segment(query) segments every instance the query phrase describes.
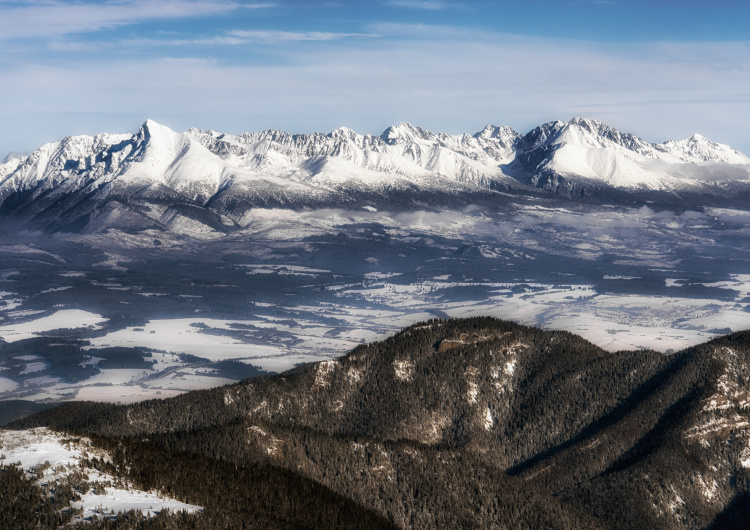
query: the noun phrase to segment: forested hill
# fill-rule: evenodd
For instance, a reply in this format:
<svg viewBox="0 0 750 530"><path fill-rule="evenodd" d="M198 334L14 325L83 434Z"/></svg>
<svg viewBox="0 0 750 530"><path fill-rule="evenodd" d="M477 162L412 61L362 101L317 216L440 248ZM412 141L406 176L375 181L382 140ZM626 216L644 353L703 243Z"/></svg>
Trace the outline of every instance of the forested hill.
<svg viewBox="0 0 750 530"><path fill-rule="evenodd" d="M48 426L97 436L98 442L121 452L121 467L136 475L147 455L196 455L212 461L247 466L265 466L320 485L400 527L488 526L571 528L600 527L694 528L731 525L746 516L750 491L750 422L747 417L750 400L750 333L737 333L669 356L649 351L608 353L570 333L543 331L489 318L435 320L413 326L383 341L360 347L338 360L305 365L280 375L260 377L229 386L125 406L79 403L62 405L15 423L14 427ZM171 480L190 483L165 471L162 488Z"/></svg>

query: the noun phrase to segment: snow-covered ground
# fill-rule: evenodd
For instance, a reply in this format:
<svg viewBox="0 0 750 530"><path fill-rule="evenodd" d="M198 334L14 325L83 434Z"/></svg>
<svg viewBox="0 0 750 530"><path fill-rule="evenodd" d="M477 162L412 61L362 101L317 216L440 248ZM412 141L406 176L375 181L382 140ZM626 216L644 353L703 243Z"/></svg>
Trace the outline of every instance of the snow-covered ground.
<svg viewBox="0 0 750 530"><path fill-rule="evenodd" d="M86 311L74 309L69 309L57 311L51 315L34 320L4 326L0 326L0 338L7 342L12 342L37 336L41 332L59 329L68 328L72 329L81 328L98 329L100 324L108 319L99 315Z"/></svg>
<svg viewBox="0 0 750 530"><path fill-rule="evenodd" d="M46 273L21 267L30 254L29 246L0 246L0 252L20 260L0 267L0 338L13 343L43 334L90 341L87 353L73 368L97 366L98 348L142 347L145 363L127 368L98 367L74 378L51 362L52 350L39 357L33 347L0 358L0 399L22 398L36 400L91 399L125 403L229 383L237 365L211 366L224 361L239 362L277 373L304 362L332 359L365 342L381 339L413 323L433 318L488 315L529 325L574 332L608 350L650 348L663 352L676 351L723 334L750 328L750 215L742 209L706 208L689 211L628 207L582 206L533 198L501 208L481 205L436 211L429 210L389 211L364 204L348 209L253 208L246 212L242 229L211 242L155 230L60 236L47 252L32 253L48 260ZM66 247L83 249L83 258L64 253Z"/></svg>
<svg viewBox="0 0 750 530"><path fill-rule="evenodd" d="M247 325L259 325L262 321L231 321L212 319L188 318L190 319L169 319L148 321L144 326L129 327L91 340L92 348L114 346L144 346L158 350L195 355L215 361L229 359L267 357L282 354L280 350L272 346L261 346L244 343L228 336L203 333L201 328L194 325L201 325L220 330L230 330L229 324L236 323Z"/></svg>
<svg viewBox="0 0 750 530"><path fill-rule="evenodd" d="M109 459L109 455L100 449L93 447L89 439L72 437L44 428L17 431L0 430L0 456L3 465L19 465L26 473L28 478L44 486L69 480L74 473L81 472L89 486L88 491L80 496L80 500L73 502L70 506L83 512L73 520L90 519L96 517L106 517L114 513L136 510L140 511L145 515L154 515L166 509L172 512L181 511L192 513L202 511L202 507L183 503L165 496L155 491L142 491L127 483L88 467L82 462L86 459L96 457L105 460Z"/></svg>
<svg viewBox="0 0 750 530"><path fill-rule="evenodd" d="M491 315L552 329L565 329L579 334L608 350L650 348L660 351L677 350L714 337L717 329L741 330L750 327L750 314L736 303L710 299L694 299L660 296L599 294L589 285L558 286L534 284L534 291L513 293L511 288L530 284L503 284L472 282L471 286L484 285L497 291L497 295L475 300L436 302L432 293L448 288L470 287L468 283L436 281L417 284L392 284L381 281L376 286L353 289L331 287L342 300L341 305L293 306L286 310L336 318L350 325L343 330L321 324L314 319L297 321L295 326L265 318L249 321L206 319L183 319L151 321L139 331L128 328L92 340L92 346L120 345L138 346L200 355L214 359L242 359L270 370L281 367L292 367L304 352L317 352L316 360L347 351L360 343L375 340L413 323L433 317L435 311L442 311L453 317ZM276 346L253 345L251 336L244 343L227 335L206 335L193 324L203 324L215 330L231 331L234 325L252 325L292 334L299 341L290 346L279 342ZM744 278L727 284L745 295L750 283ZM373 305L386 306L390 309L367 309L351 303L363 300Z"/></svg>
<svg viewBox="0 0 750 530"><path fill-rule="evenodd" d="M272 372L282 372L300 363L330 359L346 353L359 344L380 339L411 324L441 315L455 318L487 315L545 328L569 330L610 351L645 348L664 352L677 351L727 332L750 328L747 298L750 291L750 275L736 275L714 287L730 288L738 293L736 301L642 294L636 295L599 293L589 284L558 285L528 282L508 283L452 280L456 275L436 275L429 281L397 283L403 276L377 272L360 284L329 284L325 288L337 301L288 305L260 304L252 306L252 319L189 318L159 319L92 337L87 350L95 360L97 349L116 346L146 348L150 365L144 368L107 368L83 381L70 383L43 371L49 366L35 355L14 357L16 363L25 363L19 373L24 386L0 374L0 396L19 396L34 400L78 399L128 403L145 399L169 397L184 392L233 382L209 366L192 365L181 354L188 354L212 362L235 360ZM442 293L478 287L485 294L455 300ZM24 329L45 328L49 317L23 322ZM279 267L275 270L295 270L290 267ZM669 289L680 289L679 283Z"/></svg>

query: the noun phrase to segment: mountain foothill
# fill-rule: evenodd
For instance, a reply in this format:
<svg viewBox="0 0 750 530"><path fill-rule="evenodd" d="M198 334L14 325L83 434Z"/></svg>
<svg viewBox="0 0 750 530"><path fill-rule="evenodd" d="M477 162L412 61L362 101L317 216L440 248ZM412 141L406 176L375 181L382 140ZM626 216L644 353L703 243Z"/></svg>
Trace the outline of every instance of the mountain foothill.
<svg viewBox="0 0 750 530"><path fill-rule="evenodd" d="M283 374L255 377L232 385L124 406L79 402L60 405L10 424L11 429L49 427L89 438L112 453L112 461L93 463L146 489L152 488L207 507L191 524L239 526L252 519L260 526L354 527L356 518L368 518L368 527L657 528L727 528L747 521L750 480L750 430L746 408L750 394L750 333L739 332L669 355L646 350L609 353L571 333L538 330L489 317L420 322L385 340L358 347L337 360L302 365ZM305 498L307 489L317 495L314 509Z"/></svg>

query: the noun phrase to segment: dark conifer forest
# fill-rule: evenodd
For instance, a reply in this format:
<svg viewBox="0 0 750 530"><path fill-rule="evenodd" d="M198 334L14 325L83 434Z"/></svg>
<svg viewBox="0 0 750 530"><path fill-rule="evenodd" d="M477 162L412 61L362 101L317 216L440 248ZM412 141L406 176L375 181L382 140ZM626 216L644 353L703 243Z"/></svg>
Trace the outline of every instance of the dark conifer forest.
<svg viewBox="0 0 750 530"><path fill-rule="evenodd" d="M88 465L146 489L206 508L200 514L161 514L149 519L136 511L82 524L83 528L560 528L726 528L747 526L750 515L750 332L735 333L671 355L650 351L607 352L571 333L537 330L488 317L457 320L434 320L414 325L383 341L358 347L339 360L303 365L280 375L254 377L232 385L124 406L76 402L44 410L10 424L11 430L45 426L88 438L111 455L111 460L91 458ZM70 522L63 505L76 491L45 497L11 465L1 472L0 527L51 528Z"/></svg>

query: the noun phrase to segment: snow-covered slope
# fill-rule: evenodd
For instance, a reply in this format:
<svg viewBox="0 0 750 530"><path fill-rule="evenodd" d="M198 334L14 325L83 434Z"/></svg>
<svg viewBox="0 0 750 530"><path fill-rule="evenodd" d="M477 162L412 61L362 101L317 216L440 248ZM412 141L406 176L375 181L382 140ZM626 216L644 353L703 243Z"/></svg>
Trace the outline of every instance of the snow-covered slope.
<svg viewBox="0 0 750 530"><path fill-rule="evenodd" d="M109 454L93 445L89 439L70 436L44 428L16 431L0 430L0 451L4 465L15 465L24 470L28 479L36 481L45 492L69 484L78 494L78 500L72 502L70 507L81 510L72 522L90 521L133 510L140 511L143 515L152 516L166 509L172 512L183 511L190 513L202 511L202 507L183 503L169 497L158 491L142 491L123 481L85 465L88 458L99 458L108 461L112 460Z"/></svg>
<svg viewBox="0 0 750 530"><path fill-rule="evenodd" d="M630 134L624 134L600 122L581 118L575 118L568 122L551 122L536 128L517 142L519 165L525 170L527 183L541 187L555 187L561 178L568 181L582 179L592 184L628 190L677 191L703 187L706 180L725 181L730 174L743 185L750 183L750 158L725 145L714 143L698 135L679 141L672 141L661 144L652 144ZM728 169L722 165L740 165L745 170ZM686 168L686 163L696 168Z"/></svg>
<svg viewBox="0 0 750 530"><path fill-rule="evenodd" d="M13 159L0 167L0 201L4 201L9 195L30 193L32 198L48 192L57 194L69 191L77 191L81 186L116 172L122 160L130 153L130 149L122 149L131 140L131 135L123 134L102 134L92 137L87 135L67 137L61 141L45 144L24 159Z"/></svg>
<svg viewBox="0 0 750 530"><path fill-rule="evenodd" d="M295 135L274 130L236 135L193 129L180 134L148 119L136 134L106 134L70 137L44 145L30 155L0 164L0 202L4 211L44 229L101 230L111 227L139 230L199 224L211 231L230 231L249 209L259 206L311 207L395 199L434 202L434 196L447 198L493 190L521 193L532 193L532 187L576 197L575 190L588 189L673 193L686 192L722 194L750 190L750 159L735 150L696 135L686 140L652 144L593 120L575 118L569 122L551 122L538 127L522 137L510 128L489 125L475 135L434 133L404 122L388 128L379 136L359 134L345 127L326 134Z"/></svg>
<svg viewBox="0 0 750 530"><path fill-rule="evenodd" d="M666 154L672 155L681 161L689 163L718 162L733 164L746 164L750 163L750 159L746 156L738 151L726 145L713 142L698 134L695 134L685 140L673 141L668 141L662 144L656 144L656 149Z"/></svg>
<svg viewBox="0 0 750 530"><path fill-rule="evenodd" d="M362 184L372 183L398 185L404 180L426 186L435 180L440 181L444 179L481 185L491 178L512 184L511 180L501 172L499 165L513 160L512 144L519 135L508 128L489 128L490 132L474 136L435 134L407 123L402 123L388 128L381 136L361 135L347 128L340 128L329 134L291 135L282 131L267 131L236 136L192 129L185 134L198 141L230 165L277 176L285 176L294 180L315 182L316 169L331 168L325 163L334 159L352 163L340 165L349 176L343 180L352 181L351 168L369 169L354 178ZM382 174L374 178L373 171ZM341 179L332 179L340 183Z"/></svg>

